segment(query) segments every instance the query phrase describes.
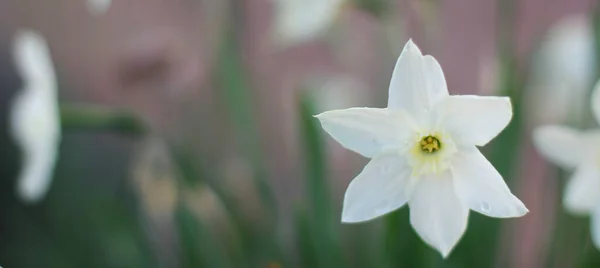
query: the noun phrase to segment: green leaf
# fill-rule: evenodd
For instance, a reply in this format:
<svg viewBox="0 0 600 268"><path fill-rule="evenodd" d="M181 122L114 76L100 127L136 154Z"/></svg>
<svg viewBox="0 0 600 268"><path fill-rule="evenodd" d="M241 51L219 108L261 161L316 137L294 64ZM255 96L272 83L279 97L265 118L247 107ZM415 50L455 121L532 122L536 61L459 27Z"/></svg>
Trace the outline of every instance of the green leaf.
<svg viewBox="0 0 600 268"><path fill-rule="evenodd" d="M307 194L311 216L308 224L313 234L313 245L318 265L317 267L344 267L341 252L339 233L334 230L334 227L338 221L332 212L329 182L326 170L326 158L322 133L318 120L313 116L315 112L313 100L307 95L302 95L300 99L300 105L299 110L302 138L303 142L301 148L303 148L305 168L307 172L306 184Z"/></svg>
<svg viewBox="0 0 600 268"><path fill-rule="evenodd" d="M219 242L200 221L196 220L193 214L182 205L176 210L176 221L179 233L179 237L181 242L181 266L193 268L212 267L233 267L227 263L227 259L223 253Z"/></svg>
<svg viewBox="0 0 600 268"><path fill-rule="evenodd" d="M272 219L275 219L277 210L275 196L267 180L268 177L267 168L264 162L264 157L260 145L259 132L256 126L258 125L252 103L251 89L242 64L239 48L231 31L224 40L219 56L219 61L217 71L217 83L220 87L218 91L220 97L228 111L234 126L234 131L237 135L237 140L240 144L240 148L244 156L251 164L254 170L254 174L253 179L256 187L262 199L263 204L268 210Z"/></svg>
<svg viewBox="0 0 600 268"><path fill-rule="evenodd" d="M114 110L108 107L103 107L87 105L67 104L61 104L60 108L61 124L66 130L83 130L106 131L113 131L118 133L136 136L140 136L148 131L144 123L138 118L132 114L127 112Z"/></svg>

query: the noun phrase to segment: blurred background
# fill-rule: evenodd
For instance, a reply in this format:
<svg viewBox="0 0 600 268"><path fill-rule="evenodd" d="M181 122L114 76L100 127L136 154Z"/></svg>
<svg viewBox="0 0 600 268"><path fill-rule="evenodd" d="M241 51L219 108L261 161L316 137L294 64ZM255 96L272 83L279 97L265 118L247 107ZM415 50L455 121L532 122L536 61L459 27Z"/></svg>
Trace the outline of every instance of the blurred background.
<svg viewBox="0 0 600 268"><path fill-rule="evenodd" d="M600 267L600 251L591 244L588 218L564 213L561 201L566 174L541 159L530 142L530 131L540 124L559 123L581 128L595 127L587 100L598 75L596 68L600 23L599 3L592 0L207 0L113 0L103 11L93 7L98 1L72 0L5 0L0 2L0 257L2 267L362 267ZM471 212L467 231L447 260L423 243L409 225L407 207L367 223L340 224L343 193L351 180L369 160L343 148L323 133L313 115L326 110L358 106L385 107L391 70L404 44L411 37L425 54L432 54L442 65L451 94L506 95L512 98L515 116L508 128L482 151L505 178L513 193L523 201L531 212L523 218L499 220ZM62 122L62 140L51 186L44 199L36 203L22 202L15 190L22 154L8 133L11 102L24 83L13 62L11 45L17 29L34 29L46 37L58 77Z"/></svg>

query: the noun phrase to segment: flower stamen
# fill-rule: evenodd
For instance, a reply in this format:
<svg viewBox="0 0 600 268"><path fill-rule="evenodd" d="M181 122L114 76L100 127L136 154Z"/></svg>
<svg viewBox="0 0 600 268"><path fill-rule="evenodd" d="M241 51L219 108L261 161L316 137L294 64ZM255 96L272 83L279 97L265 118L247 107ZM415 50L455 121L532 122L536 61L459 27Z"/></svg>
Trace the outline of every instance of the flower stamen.
<svg viewBox="0 0 600 268"><path fill-rule="evenodd" d="M422 138L420 143L422 151L430 154L436 152L441 149L441 144L438 138L430 135Z"/></svg>

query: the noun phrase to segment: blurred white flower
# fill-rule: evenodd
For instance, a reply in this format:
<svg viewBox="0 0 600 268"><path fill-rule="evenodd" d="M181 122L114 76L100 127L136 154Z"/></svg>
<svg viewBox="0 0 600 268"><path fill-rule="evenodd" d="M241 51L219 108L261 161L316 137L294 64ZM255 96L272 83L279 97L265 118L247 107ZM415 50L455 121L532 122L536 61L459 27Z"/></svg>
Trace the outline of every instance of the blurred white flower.
<svg viewBox="0 0 600 268"><path fill-rule="evenodd" d="M101 15L107 12L110 7L112 0L86 0L86 2L89 13L95 16Z"/></svg>
<svg viewBox="0 0 600 268"><path fill-rule="evenodd" d="M16 66L23 81L23 87L17 95L12 106L10 122L11 126L11 133L16 143L21 149L23 157L22 165L17 184L17 192L22 199L27 202L34 202L43 198L49 188L58 154L58 148L61 138L61 134L57 94L57 83L49 49L45 40L40 34L32 31L22 30L17 33L14 40L13 54Z"/></svg>
<svg viewBox="0 0 600 268"><path fill-rule="evenodd" d="M547 35L541 44L540 50L534 56L531 79L527 92L527 101L532 109L527 113L533 122L543 124L564 122L570 119L580 119L586 110L588 93L593 84L596 75L595 44L592 23L588 18L582 15L572 15L561 20L549 30Z"/></svg>
<svg viewBox="0 0 600 268"><path fill-rule="evenodd" d="M321 81L319 85L312 86L309 88L314 88L313 93L316 104L317 112L320 112L329 110L347 108L356 106L362 103L370 97L365 90L367 87L362 81L348 75L336 75L329 79Z"/></svg>
<svg viewBox="0 0 600 268"><path fill-rule="evenodd" d="M546 158L550 161L563 168L570 170L575 170L566 187L563 199L563 204L567 210L574 214L587 215L591 215L591 227L592 239L596 247L600 249L600 134L600 129L581 131L567 127L558 125L548 125L537 128L533 134L533 141L538 151ZM596 85L592 97L592 103L593 113L597 122L600 122L600 80Z"/></svg>
<svg viewBox="0 0 600 268"><path fill-rule="evenodd" d="M275 5L275 20L273 28L274 41L280 45L285 46L305 42L312 39L325 32L335 21L343 5L346 0L273 0Z"/></svg>
<svg viewBox="0 0 600 268"><path fill-rule="evenodd" d="M316 116L326 131L343 146L364 156L372 159L363 170L350 184L345 195L342 216L342 222L360 222L369 220L395 210L408 203L411 224L422 239L446 257L466 230L469 209L493 217L519 217L529 212L520 200L513 195L498 172L479 151L476 146L483 146L504 129L512 118L511 101L506 97L449 96L443 72L437 61L430 55L422 55L419 49L412 41L408 41L398 59L390 82L388 108L352 108L325 112Z"/></svg>

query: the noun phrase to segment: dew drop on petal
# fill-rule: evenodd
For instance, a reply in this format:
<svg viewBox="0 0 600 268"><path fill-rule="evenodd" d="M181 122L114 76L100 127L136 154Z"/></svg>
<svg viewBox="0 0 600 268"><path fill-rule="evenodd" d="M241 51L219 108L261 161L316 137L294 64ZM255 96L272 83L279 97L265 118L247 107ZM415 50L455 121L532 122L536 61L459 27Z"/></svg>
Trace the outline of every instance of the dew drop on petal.
<svg viewBox="0 0 600 268"><path fill-rule="evenodd" d="M481 208L482 212L486 212L484 213L490 212L491 208L489 204L490 203L484 202L481 204Z"/></svg>

